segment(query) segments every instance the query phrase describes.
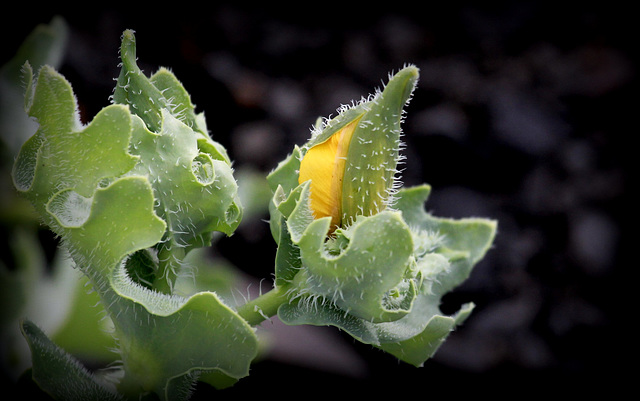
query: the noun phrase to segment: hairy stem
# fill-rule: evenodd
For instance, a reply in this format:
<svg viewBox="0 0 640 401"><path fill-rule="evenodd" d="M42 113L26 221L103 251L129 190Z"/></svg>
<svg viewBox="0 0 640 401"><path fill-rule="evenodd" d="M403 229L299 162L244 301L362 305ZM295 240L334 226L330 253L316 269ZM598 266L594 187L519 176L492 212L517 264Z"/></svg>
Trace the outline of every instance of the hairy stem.
<svg viewBox="0 0 640 401"><path fill-rule="evenodd" d="M159 268L156 273L156 277L153 283L153 288L161 293L172 294L175 281L182 266L182 261L185 255L184 248L163 244L158 251Z"/></svg>
<svg viewBox="0 0 640 401"><path fill-rule="evenodd" d="M287 292L289 288L276 286L271 290L248 302L238 308L237 313L252 326L255 326L275 315L280 305L281 305L288 300Z"/></svg>

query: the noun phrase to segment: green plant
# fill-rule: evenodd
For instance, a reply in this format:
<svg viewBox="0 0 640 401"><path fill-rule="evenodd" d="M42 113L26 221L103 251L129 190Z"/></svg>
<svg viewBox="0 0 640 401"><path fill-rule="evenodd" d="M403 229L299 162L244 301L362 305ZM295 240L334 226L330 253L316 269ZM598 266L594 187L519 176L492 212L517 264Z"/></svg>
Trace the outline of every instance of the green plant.
<svg viewBox="0 0 640 401"><path fill-rule="evenodd" d="M215 291L200 291L184 297L175 291L187 260L212 242L214 232L233 233L244 214L226 149L210 138L203 113L197 113L187 91L170 71L163 68L147 78L137 66L134 32L124 31L120 53L122 62L111 105L104 107L86 126L79 123L76 99L70 84L52 67L45 65L35 71L28 62L24 65L25 109L38 124L38 131L24 143L13 165L13 182L20 195L29 200L43 224L60 237L66 251L94 289L112 325L120 358L119 366L102 375L91 374L32 322L23 320L21 328L32 352L32 378L44 391L61 400L80 393L80 399L118 399L154 395L164 400L186 400L195 381L206 382L217 388L228 387L247 375L260 346L254 327L275 314L288 325L330 325L342 329L361 342L375 346L414 366L421 366L474 308L471 302L449 317L439 310L440 298L464 281L489 248L495 235L496 223L482 218L455 220L433 217L423 208L431 189L428 185L401 189L396 167L400 158L402 110L412 95L419 73L415 66L407 66L391 77L384 89L350 107L342 107L335 119L318 119L311 140L294 151L266 177L273 194L269 205L271 232L277 246L274 287L269 291L243 305L230 305Z"/></svg>

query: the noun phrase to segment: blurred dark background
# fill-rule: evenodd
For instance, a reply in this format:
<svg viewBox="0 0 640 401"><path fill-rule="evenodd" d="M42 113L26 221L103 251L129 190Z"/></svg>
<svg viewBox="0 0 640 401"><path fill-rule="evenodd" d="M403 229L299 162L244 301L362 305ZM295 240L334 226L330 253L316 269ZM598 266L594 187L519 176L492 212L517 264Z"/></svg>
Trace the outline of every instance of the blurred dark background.
<svg viewBox="0 0 640 401"><path fill-rule="evenodd" d="M417 370L330 327L298 332L254 365L250 375L224 394L286 391L291 382L303 387L307 395L339 394L344 388L369 394L398 390L404 394L513 396L536 393L569 395L601 389L613 390L625 387L635 351L629 340L633 318L625 313L631 301L631 201L628 195L632 157L638 152L629 142L637 130L636 22L627 3L608 2L508 1L487 2L439 2L347 5L315 3L289 7L261 3L253 7L218 3L195 7L150 6L148 14L94 6L16 11L2 10L2 63L7 59L37 23L48 23L54 14L63 15L70 27L69 48L60 71L73 84L85 122L108 104L118 73L120 35L125 28L136 30L139 63L148 75L161 66L169 67L183 83L200 112L204 110L212 137L227 147L237 170L250 169L266 174L297 145L306 142L316 117L334 115L339 106L364 97L388 80L388 74L410 63L420 67L421 77L404 122L407 161L402 175L406 186L428 182L434 191L426 206L433 214L445 217L486 216L500 221L495 245L465 283L443 300L442 310L453 313L465 301L478 305L466 324L451 335L433 359ZM271 280L275 248L263 215L254 215L232 237L219 240L214 250L254 278ZM200 385L195 396L204 398L222 395ZM329 348L313 348L329 342Z"/></svg>

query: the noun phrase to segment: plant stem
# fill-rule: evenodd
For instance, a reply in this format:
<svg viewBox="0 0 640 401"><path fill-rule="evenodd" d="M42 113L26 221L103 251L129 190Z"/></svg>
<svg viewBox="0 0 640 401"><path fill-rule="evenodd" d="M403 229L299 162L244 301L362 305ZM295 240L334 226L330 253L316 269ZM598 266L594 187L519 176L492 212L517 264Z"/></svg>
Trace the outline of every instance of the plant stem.
<svg viewBox="0 0 640 401"><path fill-rule="evenodd" d="M287 287L280 287L276 286L271 290L248 302L237 309L237 313L248 322L251 326L255 326L266 320L272 316L276 315L279 306L285 302L287 302Z"/></svg>
<svg viewBox="0 0 640 401"><path fill-rule="evenodd" d="M173 286L181 267L185 254L184 248L162 244L158 251L159 269L156 273L156 278L153 283L153 288L157 291L168 294L173 293Z"/></svg>

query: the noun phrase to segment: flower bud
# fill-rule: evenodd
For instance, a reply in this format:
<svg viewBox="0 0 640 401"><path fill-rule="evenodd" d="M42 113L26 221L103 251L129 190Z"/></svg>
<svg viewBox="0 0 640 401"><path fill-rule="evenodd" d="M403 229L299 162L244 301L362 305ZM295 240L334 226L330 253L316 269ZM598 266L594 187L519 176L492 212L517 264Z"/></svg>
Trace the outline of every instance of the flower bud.
<svg viewBox="0 0 640 401"><path fill-rule="evenodd" d="M393 195L398 186L397 177L397 165L400 158L399 152L401 145L400 137L403 108L410 98L418 78L418 68L409 65L392 77L384 90L350 108L344 108L338 116L317 128L306 147L306 151L300 163L298 182L302 183L311 180L311 206L315 218L330 217L332 230L341 226L352 224L357 216L370 216L383 210L394 201Z"/></svg>
<svg viewBox="0 0 640 401"><path fill-rule="evenodd" d="M292 153L271 172L267 179L273 195L270 205L270 227L278 248L275 263L275 285L287 293L288 301L278 308L278 317L287 324L332 325L341 328L362 342L374 345L406 362L419 366L434 353L452 330L464 321L474 307L472 303L466 304L455 314L448 316L440 312L441 297L466 279L472 268L487 252L495 236L496 222L485 219L445 219L432 216L423 208L431 189L428 185L399 189L397 165L400 159L402 110L411 96L418 78L418 69L410 65L393 76L383 90L351 107L343 107L335 118L318 122L310 140L302 147L295 146Z"/></svg>

